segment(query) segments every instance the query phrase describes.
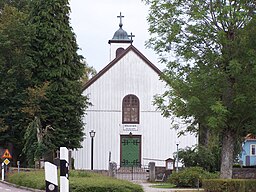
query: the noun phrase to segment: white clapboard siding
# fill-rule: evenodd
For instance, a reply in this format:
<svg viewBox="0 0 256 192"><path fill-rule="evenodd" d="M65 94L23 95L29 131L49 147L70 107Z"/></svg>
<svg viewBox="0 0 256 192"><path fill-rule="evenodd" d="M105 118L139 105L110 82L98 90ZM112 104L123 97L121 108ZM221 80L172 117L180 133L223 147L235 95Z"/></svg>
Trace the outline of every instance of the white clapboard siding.
<svg viewBox="0 0 256 192"><path fill-rule="evenodd" d="M174 125L172 119L167 119L161 116L160 112L156 110L156 106L153 105L153 99L154 95L163 93L165 89L165 83L159 79L159 74L150 67L140 56L131 49L127 53L85 90L83 94L88 95L92 104L88 109L84 118L85 126L85 130L86 137L82 144L84 147L74 152L75 166L76 169L90 169L91 163L91 139L88 132L93 129L96 133L94 140L94 169L108 169L109 152L111 152L111 160L116 162L120 166L120 135L127 135L130 133L123 130L122 119L122 101L125 96L129 94L134 94L139 98L140 104L140 123L137 131L132 131L132 135L141 135L142 146L141 147L141 163L147 165L150 161L159 160L164 160L168 158L173 158L173 153L176 152L177 132L170 128ZM189 135L178 139L181 147L191 146L197 143L197 138L193 135ZM157 166L165 166L165 161L155 161Z"/></svg>

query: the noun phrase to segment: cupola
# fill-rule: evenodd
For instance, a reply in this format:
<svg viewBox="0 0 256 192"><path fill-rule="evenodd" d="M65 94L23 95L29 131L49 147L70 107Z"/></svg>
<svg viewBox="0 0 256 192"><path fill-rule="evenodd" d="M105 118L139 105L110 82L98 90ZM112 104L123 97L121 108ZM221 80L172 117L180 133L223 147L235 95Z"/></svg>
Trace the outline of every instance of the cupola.
<svg viewBox="0 0 256 192"><path fill-rule="evenodd" d="M134 35L128 35L126 31L123 28L122 17L123 19L124 15L123 17L120 11L120 15L116 17L119 18L120 18L119 28L114 34L112 39L108 42L110 45L110 61L111 61L121 54L129 45L133 43L132 37L134 37Z"/></svg>

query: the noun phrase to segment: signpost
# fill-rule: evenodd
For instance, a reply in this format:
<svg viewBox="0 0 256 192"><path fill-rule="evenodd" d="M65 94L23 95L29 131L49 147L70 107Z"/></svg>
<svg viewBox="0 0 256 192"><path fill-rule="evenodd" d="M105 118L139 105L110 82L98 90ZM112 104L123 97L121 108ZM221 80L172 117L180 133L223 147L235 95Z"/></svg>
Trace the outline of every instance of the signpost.
<svg viewBox="0 0 256 192"><path fill-rule="evenodd" d="M5 150L2 156L1 157L2 159L6 159L2 162L1 166L2 164L2 181L4 181L5 173L5 169L4 171L5 165L7 170L7 166L10 162L9 158L10 160L12 157L8 149L5 149Z"/></svg>
<svg viewBox="0 0 256 192"><path fill-rule="evenodd" d="M2 181L4 181L4 163L1 164L2 170Z"/></svg>

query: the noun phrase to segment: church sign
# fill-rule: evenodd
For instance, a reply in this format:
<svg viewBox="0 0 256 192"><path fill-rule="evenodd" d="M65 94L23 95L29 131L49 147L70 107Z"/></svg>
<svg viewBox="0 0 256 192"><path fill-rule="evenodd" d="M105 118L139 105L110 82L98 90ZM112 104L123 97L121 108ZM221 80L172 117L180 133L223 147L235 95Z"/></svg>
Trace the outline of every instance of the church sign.
<svg viewBox="0 0 256 192"><path fill-rule="evenodd" d="M138 131L138 125L134 124L124 124L123 127L123 131Z"/></svg>

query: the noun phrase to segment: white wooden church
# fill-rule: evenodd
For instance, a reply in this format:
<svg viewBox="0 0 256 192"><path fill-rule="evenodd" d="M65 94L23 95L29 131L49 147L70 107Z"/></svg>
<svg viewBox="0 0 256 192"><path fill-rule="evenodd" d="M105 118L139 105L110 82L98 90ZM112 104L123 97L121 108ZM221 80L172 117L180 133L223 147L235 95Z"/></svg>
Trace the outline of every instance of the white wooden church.
<svg viewBox="0 0 256 192"><path fill-rule="evenodd" d="M160 80L161 71L152 63L137 49L132 44L132 34L130 37L124 29L123 31L122 17L120 13L120 21L119 28L114 34L113 38L109 40L111 60L103 69L86 84L84 89L83 94L88 96L92 105L86 111L84 118L85 125L84 130L86 137L82 143L82 148L73 152L74 163L75 169L84 169L107 170L109 165L109 161L116 162L118 166L122 167L141 166L146 165L150 162L155 162L157 166L165 166L165 160L169 158L173 158L173 153L177 151L177 142L179 143L178 148L184 148L187 146L191 146L197 143L197 139L195 135L186 135L177 139L177 132L171 127L178 123L180 127L185 125L179 124L179 120L174 121L171 119L164 118L153 104L154 95L164 93L166 83ZM93 139L89 136L91 131L95 132Z"/></svg>

